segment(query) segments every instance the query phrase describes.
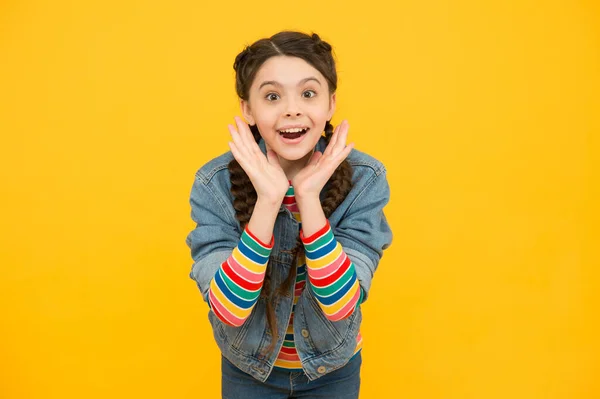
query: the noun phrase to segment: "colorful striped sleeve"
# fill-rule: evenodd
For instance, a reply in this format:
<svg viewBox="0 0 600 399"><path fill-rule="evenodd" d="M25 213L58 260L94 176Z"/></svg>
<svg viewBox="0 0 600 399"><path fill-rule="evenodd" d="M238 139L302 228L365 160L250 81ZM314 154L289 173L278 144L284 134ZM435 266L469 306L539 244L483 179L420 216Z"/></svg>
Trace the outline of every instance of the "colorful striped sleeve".
<svg viewBox="0 0 600 399"><path fill-rule="evenodd" d="M302 230L299 234L304 245L309 284L321 308L328 319L334 321L338 321L350 316L360 304L364 295L358 281L354 265L334 236L328 220L325 226L309 237L304 237Z"/></svg>
<svg viewBox="0 0 600 399"><path fill-rule="evenodd" d="M263 243L250 232L246 225L238 244L228 258L223 262L210 283L208 294L208 301L210 308L223 323L235 327L241 326L249 316L258 299L263 285L264 277L268 261L274 242L273 236L269 244Z"/></svg>

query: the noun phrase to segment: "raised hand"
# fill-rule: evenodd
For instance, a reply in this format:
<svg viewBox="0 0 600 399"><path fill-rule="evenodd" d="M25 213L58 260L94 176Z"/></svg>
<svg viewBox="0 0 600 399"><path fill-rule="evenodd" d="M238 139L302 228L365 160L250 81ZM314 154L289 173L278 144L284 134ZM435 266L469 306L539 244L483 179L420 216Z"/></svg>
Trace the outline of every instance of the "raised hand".
<svg viewBox="0 0 600 399"><path fill-rule="evenodd" d="M319 194L324 186L337 168L348 155L354 146L354 142L346 146L349 124L345 119L341 124L337 126L327 147L323 153L315 151L307 164L292 180L295 195L297 200L308 198L318 198Z"/></svg>
<svg viewBox="0 0 600 399"><path fill-rule="evenodd" d="M228 125L233 141L228 143L230 149L234 157L249 177L257 193L258 199L262 199L277 204L281 203L289 187L289 183L284 171L281 167L277 156L274 151L268 149L266 158L256 142L247 124L238 117L235 117L236 127L232 125Z"/></svg>

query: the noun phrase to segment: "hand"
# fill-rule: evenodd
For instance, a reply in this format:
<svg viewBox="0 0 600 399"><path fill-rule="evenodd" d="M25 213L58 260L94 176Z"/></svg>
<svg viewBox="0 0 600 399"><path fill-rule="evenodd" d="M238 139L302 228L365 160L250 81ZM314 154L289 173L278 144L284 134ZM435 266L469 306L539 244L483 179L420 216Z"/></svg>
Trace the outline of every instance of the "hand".
<svg viewBox="0 0 600 399"><path fill-rule="evenodd" d="M228 125L233 141L228 143L234 157L249 177L257 193L258 198L280 205L289 187L289 182L284 172L279 163L278 158L274 151L268 150L266 158L256 142L247 124L238 117L235 118L237 129L232 125Z"/></svg>
<svg viewBox="0 0 600 399"><path fill-rule="evenodd" d="M307 164L292 180L295 196L298 201L304 198L318 198L321 191L336 169L348 155L354 146L354 142L346 146L349 124L345 119L341 124L337 126L327 147L323 153L315 151Z"/></svg>

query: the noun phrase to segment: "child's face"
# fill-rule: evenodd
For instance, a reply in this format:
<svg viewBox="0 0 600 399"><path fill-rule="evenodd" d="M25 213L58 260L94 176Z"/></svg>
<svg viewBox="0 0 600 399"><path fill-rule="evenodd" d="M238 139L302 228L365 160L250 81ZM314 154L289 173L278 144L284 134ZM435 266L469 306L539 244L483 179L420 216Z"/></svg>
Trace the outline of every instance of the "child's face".
<svg viewBox="0 0 600 399"><path fill-rule="evenodd" d="M330 120L335 110L335 94L330 95L327 81L321 73L301 58L284 56L276 56L267 60L258 71L250 89L249 101L241 101L242 112L249 124L256 124L268 148L273 149L280 157L290 161L302 160L307 154L311 153L324 129L326 121ZM298 138L287 138L280 132L290 128L309 129Z"/></svg>

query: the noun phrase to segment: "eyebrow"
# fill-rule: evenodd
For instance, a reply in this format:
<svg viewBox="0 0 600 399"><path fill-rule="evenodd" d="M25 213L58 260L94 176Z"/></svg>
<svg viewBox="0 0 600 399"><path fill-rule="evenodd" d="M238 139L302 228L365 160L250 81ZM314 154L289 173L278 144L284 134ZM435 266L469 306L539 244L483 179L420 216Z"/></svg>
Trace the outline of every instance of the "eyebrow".
<svg viewBox="0 0 600 399"><path fill-rule="evenodd" d="M316 82L320 85L321 85L320 81L315 77L311 76L301 80L298 84L299 87L307 82L312 80ZM279 82L275 81L265 81L260 84L260 85L258 89L260 90L263 86L270 85L268 84L280 87L282 86Z"/></svg>

